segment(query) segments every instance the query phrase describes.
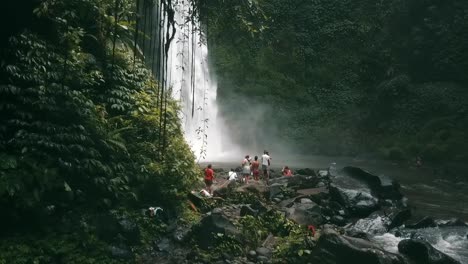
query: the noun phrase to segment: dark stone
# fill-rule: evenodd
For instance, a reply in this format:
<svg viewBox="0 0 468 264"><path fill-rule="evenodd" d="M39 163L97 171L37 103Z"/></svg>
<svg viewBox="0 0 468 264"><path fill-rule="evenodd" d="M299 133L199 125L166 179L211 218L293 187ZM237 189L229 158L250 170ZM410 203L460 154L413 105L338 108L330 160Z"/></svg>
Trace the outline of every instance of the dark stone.
<svg viewBox="0 0 468 264"><path fill-rule="evenodd" d="M357 238L340 235L335 231L326 227L322 232L317 246L317 250L318 260L321 260L320 263L326 263L347 264L351 263L368 264L406 264L405 260L399 255L387 252L373 243L369 241Z"/></svg>
<svg viewBox="0 0 468 264"><path fill-rule="evenodd" d="M201 248L206 249L214 245L215 240L213 239L213 235L216 235L218 233L231 236L238 239L240 233L235 226L230 220L220 213L223 210L216 210L216 207L211 214L206 216L201 220L199 225L194 232L195 237L198 243Z"/></svg>
<svg viewBox="0 0 468 264"><path fill-rule="evenodd" d="M258 214L258 211L253 209L248 205L243 205L241 208L240 212L240 216L244 216L248 215L255 216Z"/></svg>
<svg viewBox="0 0 468 264"><path fill-rule="evenodd" d="M346 225L347 222L346 221L342 216L333 216L331 219L331 223L332 223L338 226L342 226Z"/></svg>
<svg viewBox="0 0 468 264"><path fill-rule="evenodd" d="M417 229L431 227L436 227L437 225L434 219L426 216L427 217L425 217L419 221L413 224L406 224L405 227L408 228L413 229Z"/></svg>
<svg viewBox="0 0 468 264"><path fill-rule="evenodd" d="M285 209L287 218L301 225L313 225L317 226L323 223L323 220L320 208L318 205L312 202L313 203L295 203L290 207Z"/></svg>
<svg viewBox="0 0 468 264"><path fill-rule="evenodd" d="M321 207L321 211L323 215L332 217L334 215L334 211L331 209L327 207Z"/></svg>
<svg viewBox="0 0 468 264"><path fill-rule="evenodd" d="M407 256L418 264L459 264L461 263L447 255L439 251L430 245L427 241L416 239L408 239L400 241L398 245L399 252Z"/></svg>
<svg viewBox="0 0 468 264"><path fill-rule="evenodd" d="M355 229L346 229L346 234L347 236L362 239L370 241L369 240L369 234L366 233Z"/></svg>
<svg viewBox="0 0 468 264"><path fill-rule="evenodd" d="M229 190L229 187L227 186L225 186L214 190L213 192L213 196L218 197L226 198L228 194Z"/></svg>
<svg viewBox="0 0 468 264"><path fill-rule="evenodd" d="M284 189L285 185L277 183L274 183L269 186L269 198L271 199L275 197L277 195L281 193L283 187Z"/></svg>
<svg viewBox="0 0 468 264"><path fill-rule="evenodd" d="M456 218L448 220L436 220L436 222L437 226L442 227L466 227L468 226L467 223L460 219Z"/></svg>
<svg viewBox="0 0 468 264"><path fill-rule="evenodd" d="M317 176L315 171L313 169L307 168L303 168L305 169L300 169L296 170L296 174L307 176Z"/></svg>
<svg viewBox="0 0 468 264"><path fill-rule="evenodd" d="M318 181L319 183L319 178L315 176L314 176L313 176L293 175L295 176L288 177L288 182L287 186L294 189L304 189L313 188L317 187Z"/></svg>
<svg viewBox="0 0 468 264"><path fill-rule="evenodd" d="M403 196L400 191L399 192L400 187L399 183L393 180L388 177L381 175L374 175L369 172L357 167L348 166L343 168L343 172L347 175L354 178L359 180L365 182L380 199L387 199L398 200L402 198Z"/></svg>
<svg viewBox="0 0 468 264"><path fill-rule="evenodd" d="M411 218L411 210L409 209L405 209L401 210L397 209L394 209L391 213L386 216L388 216L388 220L386 224L388 230L392 229L393 228L398 227L404 224L404 222Z"/></svg>
<svg viewBox="0 0 468 264"><path fill-rule="evenodd" d="M359 217L365 217L375 211L379 209L378 199L364 189L359 190L349 189L339 187L332 184L329 189L330 191L330 195L332 200L336 201L342 205L353 215Z"/></svg>

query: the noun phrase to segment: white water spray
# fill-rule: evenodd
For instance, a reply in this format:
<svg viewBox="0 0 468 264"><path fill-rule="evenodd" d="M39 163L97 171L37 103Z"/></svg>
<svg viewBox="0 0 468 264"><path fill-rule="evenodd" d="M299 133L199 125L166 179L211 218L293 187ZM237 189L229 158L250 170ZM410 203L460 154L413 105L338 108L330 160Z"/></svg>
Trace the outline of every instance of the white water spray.
<svg viewBox="0 0 468 264"><path fill-rule="evenodd" d="M189 1L179 1L174 5L176 28L176 33L168 51L167 74L167 82L172 90L173 98L180 101L181 107L180 116L185 137L198 159L221 161L231 158L236 152L230 140L229 134L222 119L218 116L217 93L217 84L208 64L208 48L207 43L202 34L199 21L190 19L191 5Z"/></svg>

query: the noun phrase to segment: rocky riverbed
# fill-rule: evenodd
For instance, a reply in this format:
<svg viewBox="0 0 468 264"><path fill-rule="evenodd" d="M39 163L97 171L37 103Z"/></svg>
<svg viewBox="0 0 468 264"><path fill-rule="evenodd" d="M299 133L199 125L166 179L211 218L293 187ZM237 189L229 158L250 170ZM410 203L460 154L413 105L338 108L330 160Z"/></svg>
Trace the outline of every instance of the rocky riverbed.
<svg viewBox="0 0 468 264"><path fill-rule="evenodd" d="M423 264L468 263L468 226L464 221L457 219L435 219L430 216L419 219L412 218L411 210L408 206L408 199L401 194L399 184L390 178L379 176L356 167L346 167L339 170L324 170L306 169L296 170L297 174L291 177L282 177L274 172L268 186L261 181L251 181L247 184L227 181L227 171L219 168L216 172L218 179L213 197L208 198L200 196L197 188L189 196L189 204L197 218L193 222L180 224L176 222L168 224L168 236L155 242L154 250L148 255L147 263L316 263Z"/></svg>

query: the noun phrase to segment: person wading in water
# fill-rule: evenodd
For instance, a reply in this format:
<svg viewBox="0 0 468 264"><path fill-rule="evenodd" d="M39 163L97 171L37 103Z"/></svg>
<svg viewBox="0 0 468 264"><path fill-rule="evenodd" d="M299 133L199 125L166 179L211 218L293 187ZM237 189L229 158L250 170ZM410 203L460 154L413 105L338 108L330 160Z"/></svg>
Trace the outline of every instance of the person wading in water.
<svg viewBox="0 0 468 264"><path fill-rule="evenodd" d="M263 176L267 184L268 184L269 177L269 173L270 159L271 159L266 150L265 150L263 155L262 156L262 164Z"/></svg>
<svg viewBox="0 0 468 264"><path fill-rule="evenodd" d="M212 189L211 187L213 183L214 178L214 172L211 164L208 164L207 168L205 170L205 174L204 181L206 186L206 190L212 195Z"/></svg>
<svg viewBox="0 0 468 264"><path fill-rule="evenodd" d="M248 155L247 154L241 164L242 166L242 170L243 180L244 180L247 185L248 183L248 182L250 174L250 156Z"/></svg>
<svg viewBox="0 0 468 264"><path fill-rule="evenodd" d="M254 160L251 164L251 169L253 176L256 182L257 181L259 180L259 168L260 164L258 160L258 156L256 156L255 155Z"/></svg>

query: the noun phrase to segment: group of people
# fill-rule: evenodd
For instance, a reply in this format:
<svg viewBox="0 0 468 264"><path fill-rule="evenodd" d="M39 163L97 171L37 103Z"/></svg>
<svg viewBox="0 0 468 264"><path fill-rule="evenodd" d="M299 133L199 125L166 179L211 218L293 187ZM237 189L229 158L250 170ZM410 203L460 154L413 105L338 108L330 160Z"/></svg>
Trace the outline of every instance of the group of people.
<svg viewBox="0 0 468 264"><path fill-rule="evenodd" d="M265 150L263 155L261 157L261 165L259 159L258 161L258 156L255 156L253 162L252 160L250 156L251 155L246 155L241 164L242 170L243 182L248 183L250 175L254 176L254 180L258 181L259 180L260 172L260 164L263 174L263 178L268 184L269 175L270 171L269 170L271 163L271 158L268 152L268 151Z"/></svg>
<svg viewBox="0 0 468 264"><path fill-rule="evenodd" d="M242 176L241 180L247 184L248 184L251 174L256 182L260 179L260 166L263 174L263 178L267 185L270 177L270 168L272 159L268 151L265 150L260 160L258 156L253 157L253 161L249 154L245 156L241 163L242 171ZM211 164L208 164L205 170L205 174L204 179L206 187L206 191L210 194L212 194L212 187L214 179L214 172ZM237 173L232 168L228 175L229 181L234 180L238 180ZM287 165L282 170L282 176L292 176L292 172Z"/></svg>

